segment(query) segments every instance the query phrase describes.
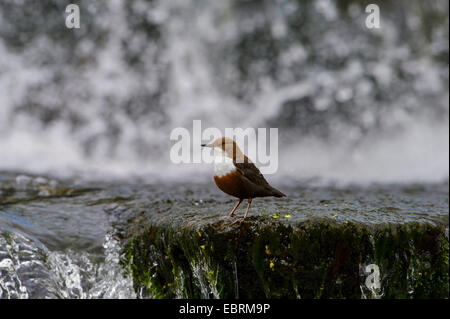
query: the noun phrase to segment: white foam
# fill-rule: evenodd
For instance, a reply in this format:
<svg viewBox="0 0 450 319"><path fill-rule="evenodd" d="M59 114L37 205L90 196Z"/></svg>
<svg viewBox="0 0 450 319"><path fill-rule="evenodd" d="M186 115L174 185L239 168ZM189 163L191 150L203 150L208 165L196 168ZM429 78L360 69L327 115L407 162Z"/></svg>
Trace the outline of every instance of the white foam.
<svg viewBox="0 0 450 319"><path fill-rule="evenodd" d="M135 2L139 12L150 11L148 18L160 27L162 43L148 43L137 37L136 42L146 44L142 53L143 67L137 72L128 66L123 57L123 40L139 36L129 23L123 1L110 1L104 4L97 20L105 30L110 30L104 47L97 48L89 37L80 41L78 50L86 52L92 51L96 62L85 68L69 65L40 66L31 58L45 53L46 47L52 55L59 52L44 35L28 45L23 52L10 50L5 39L0 40L0 169L32 173L104 179L148 176L149 183L158 179L188 181L211 177L211 168L207 165L173 165L169 160L171 129L180 126L190 129L193 119L202 119L202 127L232 128L263 127L275 122L286 102L311 97L314 111L327 113L334 108L335 99L340 103L355 99L360 127L372 129L365 137L356 129L347 126L336 117L332 119L332 138L339 134L339 140L321 140L314 135L294 136L297 132L279 125L280 138L289 137L279 141L279 169L274 178L290 177L296 179L314 178L345 183L436 181L448 179L449 142L448 105L448 91L441 83L448 82L448 71L427 55L416 60L406 46L398 47L396 25L386 24L390 35L380 34L386 41L380 61L371 63L355 58L341 69L331 70L319 65L308 66L309 49L305 44L293 42L279 57L278 81L264 73L255 77L255 88L250 88L252 99L238 99L221 84L233 82L237 72L234 60L214 60L215 52L232 45L244 32L250 32L260 24L263 17L241 19L233 14L233 4L226 2L204 2L201 6L191 1L166 0L151 5L143 1ZM137 118L131 117L120 105L141 92L154 92L159 89L158 71L169 69L163 110L147 113ZM396 79L395 68L402 66L413 81L402 85L413 89L381 108L377 108L373 97L375 85L389 88ZM18 109L24 106L33 109L34 104L53 110L59 110L65 115L45 126L34 111ZM338 29L325 33L323 45L342 53ZM71 75L66 82L54 84L52 79L56 71ZM301 67L303 75L299 80L290 79L292 66ZM74 128L68 118L71 113L80 118L84 124ZM324 12L326 6L320 5L318 11L329 18L333 16L332 12ZM30 102L28 92L37 87L39 91ZM422 105L430 96L436 105ZM111 122L120 129L120 133L111 132ZM347 49L361 50L357 44L351 43ZM441 117L430 118L433 107ZM378 132L373 128L376 121L382 124ZM162 59L157 59L157 50L163 50ZM140 148L147 148L143 156Z"/></svg>

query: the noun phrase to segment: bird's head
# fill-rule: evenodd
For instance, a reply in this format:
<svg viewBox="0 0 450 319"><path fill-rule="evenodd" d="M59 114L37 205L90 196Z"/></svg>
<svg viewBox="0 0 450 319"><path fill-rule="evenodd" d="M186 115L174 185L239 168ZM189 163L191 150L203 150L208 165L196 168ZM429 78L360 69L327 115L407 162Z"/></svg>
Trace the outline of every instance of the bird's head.
<svg viewBox="0 0 450 319"><path fill-rule="evenodd" d="M202 144L202 147L206 147L213 148L215 152L215 154L219 153L225 153L225 155L229 157L234 159L239 158L243 158L244 156L234 139L226 137L221 137L208 144Z"/></svg>

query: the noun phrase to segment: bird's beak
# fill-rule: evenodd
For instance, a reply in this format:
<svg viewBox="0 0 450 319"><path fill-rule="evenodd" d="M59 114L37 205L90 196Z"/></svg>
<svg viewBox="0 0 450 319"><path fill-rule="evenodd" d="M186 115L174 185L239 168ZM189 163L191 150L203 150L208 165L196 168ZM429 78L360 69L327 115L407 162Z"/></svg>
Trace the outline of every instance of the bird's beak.
<svg viewBox="0 0 450 319"><path fill-rule="evenodd" d="M208 144L201 144L202 147L210 147L210 145Z"/></svg>

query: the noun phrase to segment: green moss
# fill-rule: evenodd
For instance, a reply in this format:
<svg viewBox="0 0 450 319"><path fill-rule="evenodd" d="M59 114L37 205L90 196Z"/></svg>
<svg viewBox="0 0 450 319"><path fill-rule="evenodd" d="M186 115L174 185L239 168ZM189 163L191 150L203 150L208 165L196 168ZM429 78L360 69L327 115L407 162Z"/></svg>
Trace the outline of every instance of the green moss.
<svg viewBox="0 0 450 319"><path fill-rule="evenodd" d="M179 225L150 225L130 239L126 249L126 257L132 273L136 289L146 296L157 298L214 298L355 298L380 296L384 298L448 298L448 240L444 234L443 227L413 223L398 225L383 224L375 227L347 222L340 223L330 219L321 219L287 224L268 218L254 218L235 227L229 227L225 222L218 222L198 228ZM371 292L364 286L366 277L361 266L374 263L379 266L381 278L381 290Z"/></svg>

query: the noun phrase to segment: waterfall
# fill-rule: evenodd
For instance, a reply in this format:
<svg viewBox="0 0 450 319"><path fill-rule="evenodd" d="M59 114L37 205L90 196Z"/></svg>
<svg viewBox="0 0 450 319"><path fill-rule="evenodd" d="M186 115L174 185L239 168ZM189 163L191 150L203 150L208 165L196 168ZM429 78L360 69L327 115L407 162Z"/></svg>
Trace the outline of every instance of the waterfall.
<svg viewBox="0 0 450 319"><path fill-rule="evenodd" d="M150 180L169 178L182 181L208 175L211 168L201 164L188 168L169 163L170 131L177 127L192 128L192 120L202 120L202 127L216 127L223 131L226 127L274 127L279 129L279 170L274 177L287 182L286 176L295 181L314 178L345 183L439 181L448 179L449 136L448 77L448 1L398 1L381 5L381 29L366 29L364 6L357 1L348 1L344 4L329 0L311 2L298 0L257 1L155 0L118 0L80 1L81 29L65 28L65 4L58 1L4 0L0 5L0 169L66 176L78 175L95 178L145 176Z"/></svg>

